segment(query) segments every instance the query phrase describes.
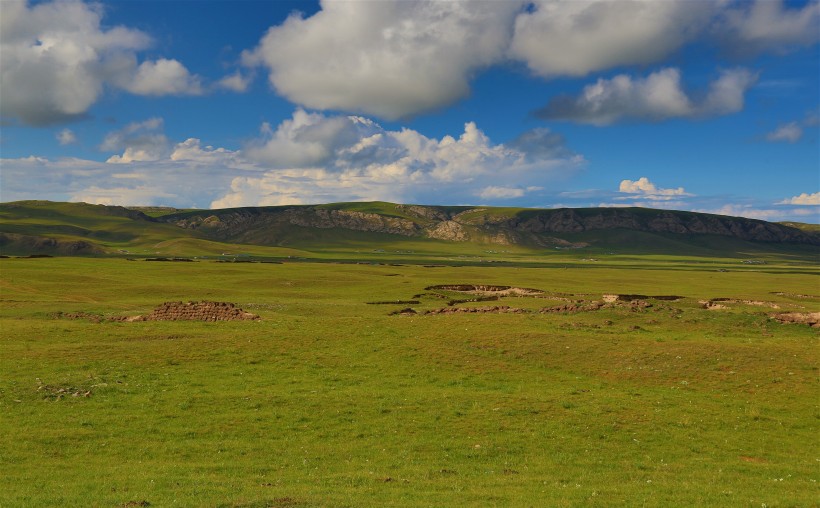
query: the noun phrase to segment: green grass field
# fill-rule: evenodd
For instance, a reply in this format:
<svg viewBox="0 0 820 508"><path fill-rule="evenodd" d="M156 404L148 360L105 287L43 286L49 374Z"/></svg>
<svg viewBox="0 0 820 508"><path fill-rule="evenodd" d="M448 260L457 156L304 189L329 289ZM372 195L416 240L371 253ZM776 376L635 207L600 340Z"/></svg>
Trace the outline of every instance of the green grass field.
<svg viewBox="0 0 820 508"><path fill-rule="evenodd" d="M197 262L172 263L86 258L0 259L0 506L223 506L227 507L506 506L818 506L818 333L806 325L780 324L768 318L770 312L820 311L819 269L805 260L771 256L763 267L742 265L739 259L625 255L590 262L570 253L538 258L527 252L500 254L509 264L481 264L486 252L429 256L452 266L423 267L402 260L425 261L421 254L378 253L371 249L359 256L367 262L388 261L402 266L293 261L277 264ZM683 296L637 312L626 306L577 313L475 314L388 316L405 305L367 305L376 301L405 301L439 284L499 284L542 289L550 295L590 300L609 292ZM83 312L105 317L144 314L166 300L230 301L262 317L259 321L213 322L120 322L57 318L59 312ZM513 297L463 306L504 305L532 310L562 302ZM728 309L707 311L697 302L718 297L759 302L727 304ZM445 301L425 296L413 307L421 312L445 306ZM187 252L205 245L191 239L163 247Z"/></svg>

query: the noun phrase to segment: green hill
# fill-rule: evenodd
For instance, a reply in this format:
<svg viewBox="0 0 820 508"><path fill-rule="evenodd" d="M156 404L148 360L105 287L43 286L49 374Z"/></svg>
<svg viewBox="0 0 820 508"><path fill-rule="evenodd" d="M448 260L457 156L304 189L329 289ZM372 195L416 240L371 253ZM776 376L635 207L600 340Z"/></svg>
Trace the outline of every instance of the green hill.
<svg viewBox="0 0 820 508"><path fill-rule="evenodd" d="M817 261L820 233L813 225L779 224L750 219L686 212L633 208L543 209L406 205L381 202L265 207L250 207L215 210L182 210L170 208L126 207L40 201L25 201L0 204L0 252L5 255L63 255L178 256L184 257L209 256L300 257L322 259L388 260L394 258L409 262L427 262L433 259L468 257L471 261L504 260L542 262L560 258L585 259L593 256L642 255L745 258L778 256L803 262Z"/></svg>

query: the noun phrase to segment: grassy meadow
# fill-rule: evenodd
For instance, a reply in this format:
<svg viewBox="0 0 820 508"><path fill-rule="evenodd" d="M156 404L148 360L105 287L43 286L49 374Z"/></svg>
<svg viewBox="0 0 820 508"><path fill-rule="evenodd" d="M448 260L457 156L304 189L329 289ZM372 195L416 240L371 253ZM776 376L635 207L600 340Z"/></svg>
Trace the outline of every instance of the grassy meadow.
<svg viewBox="0 0 820 508"><path fill-rule="evenodd" d="M492 506L812 506L818 505L818 333L806 325L780 324L767 317L774 311L820 311L817 265L772 257L765 266L743 265L739 260L626 255L607 261L586 261L568 254L539 259L508 252L509 264L480 264L476 250L459 267L405 264L403 255L368 252L365 261L390 261L396 265L289 261L282 264L196 262L176 263L104 258L0 259L0 506L211 506L234 507ZM678 301L651 301L651 308L612 307L592 312L424 315L420 312L445 306L445 300L423 295L427 286L442 284L499 284L542 289L556 300L512 297L462 306L505 305L533 310L563 303L560 298L599 300L604 292L683 296ZM123 322L60 318L59 313L85 313L106 317L146 314L163 301L226 300L262 317L257 321L213 322ZM702 310L699 301L718 297L736 299L721 310ZM408 305L421 313L410 316L387 315ZM418 304L367 304L416 299ZM460 259L442 257L448 266Z"/></svg>

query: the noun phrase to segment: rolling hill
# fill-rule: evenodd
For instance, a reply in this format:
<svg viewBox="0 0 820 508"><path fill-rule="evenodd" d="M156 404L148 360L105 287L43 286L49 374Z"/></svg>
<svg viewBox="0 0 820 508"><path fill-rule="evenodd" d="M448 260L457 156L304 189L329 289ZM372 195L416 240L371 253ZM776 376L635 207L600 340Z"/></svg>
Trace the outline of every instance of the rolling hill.
<svg viewBox="0 0 820 508"><path fill-rule="evenodd" d="M452 254L479 252L483 249L506 249L512 252L542 253L558 251L642 253L715 256L740 253L778 253L817 258L820 234L812 225L780 224L751 219L690 212L634 208L537 209L408 205L379 202L240 208L213 210L181 210L169 208L139 208L40 201L25 201L0 204L0 253L7 255L172 255L176 256L217 255L239 250L250 256L305 256L383 248L432 251Z"/></svg>

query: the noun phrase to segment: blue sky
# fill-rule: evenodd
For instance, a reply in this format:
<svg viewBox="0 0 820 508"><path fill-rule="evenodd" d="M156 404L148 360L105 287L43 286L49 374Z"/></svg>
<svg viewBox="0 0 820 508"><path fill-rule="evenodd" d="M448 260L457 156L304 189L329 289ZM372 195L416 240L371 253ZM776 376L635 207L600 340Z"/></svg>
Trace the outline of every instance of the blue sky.
<svg viewBox="0 0 820 508"><path fill-rule="evenodd" d="M816 1L612 1L548 0L533 2L313 2L213 1L30 2L0 1L0 200L32 199L205 208L373 200L420 203L542 207L637 206L701 211L766 219L820 222L820 4Z"/></svg>

